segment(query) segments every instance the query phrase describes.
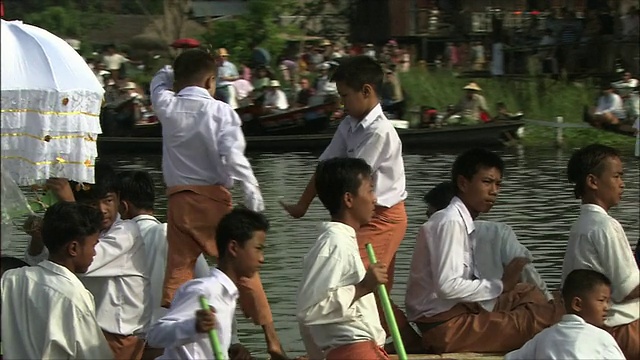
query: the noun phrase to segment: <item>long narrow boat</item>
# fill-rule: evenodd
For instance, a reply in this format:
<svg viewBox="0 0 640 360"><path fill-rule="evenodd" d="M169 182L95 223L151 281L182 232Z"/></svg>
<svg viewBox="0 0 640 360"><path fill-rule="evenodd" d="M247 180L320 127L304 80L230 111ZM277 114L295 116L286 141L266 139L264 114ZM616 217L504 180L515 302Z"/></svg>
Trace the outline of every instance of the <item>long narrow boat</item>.
<svg viewBox="0 0 640 360"><path fill-rule="evenodd" d="M397 129L405 149L419 149L500 145L513 138L517 138L516 132L525 124L523 120L514 120L474 125L446 126L439 128L409 129ZM250 136L246 137L248 151L315 151L320 150L327 146L333 137L333 132L323 132L318 134L300 135L270 135ZM118 137L98 136L98 149L100 154L123 152L132 154L147 153L160 153L162 146L162 137Z"/></svg>

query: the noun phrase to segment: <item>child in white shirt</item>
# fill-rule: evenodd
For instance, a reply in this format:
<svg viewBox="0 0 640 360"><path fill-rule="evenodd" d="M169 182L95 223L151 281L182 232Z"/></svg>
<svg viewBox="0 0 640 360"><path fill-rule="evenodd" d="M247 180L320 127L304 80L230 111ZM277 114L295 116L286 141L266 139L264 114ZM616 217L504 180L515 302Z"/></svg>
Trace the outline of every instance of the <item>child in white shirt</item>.
<svg viewBox="0 0 640 360"><path fill-rule="evenodd" d="M376 304L373 292L377 285L387 283L387 265L382 263L371 264L367 272L360 258L355 231L370 221L375 209L376 198L374 192L370 166L364 160L355 158L334 158L320 162L316 170L315 183L319 198L331 216L331 221L321 224L321 234L304 259L302 279L297 296L297 316L306 350L312 360L321 359L333 360L388 359L384 349L385 334L376 311Z"/></svg>
<svg viewBox="0 0 640 360"><path fill-rule="evenodd" d="M240 278L253 276L264 262L264 251L266 235L270 224L262 214L247 209L237 208L222 218L217 228L216 239L219 255L217 268L213 268L209 276L188 281L178 289L167 314L150 327L147 338L150 345L159 348L165 348L164 354L158 359L213 359L214 355L208 335L209 330L216 328L223 351L228 352L233 359L241 352L248 353L240 344L232 344L234 317L238 295L237 285ZM201 310L199 296L205 296L213 311Z"/></svg>
<svg viewBox="0 0 640 360"><path fill-rule="evenodd" d="M602 329L609 306L611 291L611 282L607 277L595 271L585 269L573 271L567 276L562 291L566 313L559 323L544 330L538 334L521 348L505 355L506 360L556 359L560 360L569 359L585 359L624 360L624 355L613 337L606 331Z"/></svg>

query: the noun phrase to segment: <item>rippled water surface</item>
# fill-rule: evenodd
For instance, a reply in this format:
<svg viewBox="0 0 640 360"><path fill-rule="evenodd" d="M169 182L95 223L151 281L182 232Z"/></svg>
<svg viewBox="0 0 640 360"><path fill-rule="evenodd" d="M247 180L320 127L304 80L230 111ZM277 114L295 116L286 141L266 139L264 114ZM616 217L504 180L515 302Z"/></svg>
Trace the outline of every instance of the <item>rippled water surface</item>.
<svg viewBox="0 0 640 360"><path fill-rule="evenodd" d="M565 169L569 151L513 149L503 153L506 165L503 188L496 206L484 218L507 223L513 227L519 238L534 254L536 267L552 289L558 285L570 225L577 217L580 202L573 198L571 185L566 182ZM301 354L303 350L295 320L295 294L300 275L302 258L315 239L317 223L327 219L327 214L316 199L304 219L297 220L289 219L277 204L280 198L295 202L306 185L316 163L317 154L301 153L280 154L252 154L250 158L261 186L272 227L267 240L266 261L261 274L272 308L277 329L286 350L291 354ZM425 209L420 198L435 184L448 179L450 167L457 154L450 152L434 152L423 154L404 154L409 196L406 201L410 227L397 255L395 284L392 294L393 299L400 305L403 301L410 259L418 227L425 219ZM638 158L624 157L626 190L622 203L610 212L622 223L633 246L639 237L638 212L639 186L638 179L640 174ZM158 184L162 184L161 161L160 156L121 156L106 158L122 169L142 169L151 172ZM240 318L239 327L241 341L259 354L265 347L261 329ZM22 236L15 240L7 254L22 255L27 239ZM158 217L163 221L167 199L160 195L157 200ZM237 202L243 198L237 187L233 193ZM164 188L158 186L158 194L164 194Z"/></svg>

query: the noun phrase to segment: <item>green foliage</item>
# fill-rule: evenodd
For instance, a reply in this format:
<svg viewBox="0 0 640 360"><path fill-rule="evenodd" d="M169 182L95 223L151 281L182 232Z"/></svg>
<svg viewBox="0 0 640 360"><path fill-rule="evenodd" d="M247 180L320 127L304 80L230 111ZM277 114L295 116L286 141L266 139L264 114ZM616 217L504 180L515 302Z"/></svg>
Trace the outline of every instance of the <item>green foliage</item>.
<svg viewBox="0 0 640 360"><path fill-rule="evenodd" d="M87 11L83 11L74 6L63 7L61 6L50 6L39 12L30 13L25 16L25 22L45 29L61 37L72 37L81 39L89 30L101 28L109 24L112 19L107 15L98 13L92 10Z"/></svg>
<svg viewBox="0 0 640 360"><path fill-rule="evenodd" d="M278 35L285 33L294 34L300 32L294 27L285 27L280 25L279 15L283 14L283 9L291 8L292 0L253 0L248 2L248 13L226 20L221 20L213 22L208 32L202 35L203 42L214 48L225 48L229 51L231 61L241 63L249 61L251 57L252 49L257 46L266 49L273 57L281 53L287 42Z"/></svg>
<svg viewBox="0 0 640 360"><path fill-rule="evenodd" d="M555 117L562 116L565 123L582 123L583 107L594 103L597 96L596 82L589 80L582 83L571 83L538 78L511 80L507 79L466 79L454 77L450 72L444 70L427 72L419 69L414 69L409 72L400 74L401 84L408 95L407 100L409 108L428 105L443 111L447 105L457 103L463 94L462 87L474 80L482 89L491 113L495 113L496 102L504 102L511 112L523 111L526 118L544 121L555 121ZM586 143L596 142L623 147L632 147L635 139L590 128L566 128L563 133L566 144L570 146L579 146ZM548 146L553 144L556 134L556 128L528 125L526 126L524 143L528 145L539 145Z"/></svg>

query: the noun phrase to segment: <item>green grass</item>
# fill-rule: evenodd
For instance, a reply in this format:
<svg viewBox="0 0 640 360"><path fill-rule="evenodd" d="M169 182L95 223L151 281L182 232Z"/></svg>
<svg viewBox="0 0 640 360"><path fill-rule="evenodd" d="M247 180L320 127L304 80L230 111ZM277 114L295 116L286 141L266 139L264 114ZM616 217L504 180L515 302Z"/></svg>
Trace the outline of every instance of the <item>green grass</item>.
<svg viewBox="0 0 640 360"><path fill-rule="evenodd" d="M524 111L525 118L546 121L555 121L556 116L562 116L565 122L582 123L582 112L585 105L593 104L597 95L596 80L587 79L579 83L569 83L563 80L557 81L539 78L523 79L503 79L481 78L477 79L457 78L447 70L426 71L414 68L411 72L399 74L402 84L407 94L408 107L412 108L427 105L443 110L447 105L457 103L463 93L462 87L473 80L482 88L492 115L497 102L504 102L510 112ZM570 147L579 147L590 143L597 142L621 148L633 148L635 139L594 129L564 128L564 144ZM556 129L551 127L527 125L523 142L526 146L550 146L555 145Z"/></svg>

